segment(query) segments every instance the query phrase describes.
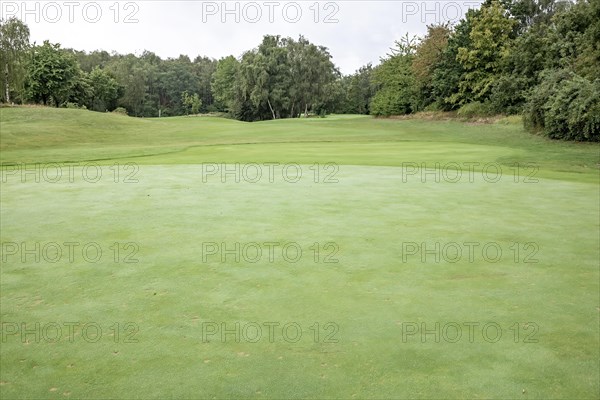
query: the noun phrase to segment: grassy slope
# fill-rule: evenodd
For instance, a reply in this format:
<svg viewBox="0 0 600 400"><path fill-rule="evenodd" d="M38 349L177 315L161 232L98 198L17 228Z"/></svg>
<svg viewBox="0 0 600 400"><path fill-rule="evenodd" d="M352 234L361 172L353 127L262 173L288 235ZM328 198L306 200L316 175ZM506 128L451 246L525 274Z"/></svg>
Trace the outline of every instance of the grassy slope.
<svg viewBox="0 0 600 400"><path fill-rule="evenodd" d="M598 144L555 142L528 134L518 125L512 123L488 125L470 125L459 122L447 122L379 120L358 116L342 116L325 119L269 121L251 124L217 118L183 118L139 119L77 110L42 108L0 109L2 128L0 147L2 152L1 163L38 162L63 162L89 160L129 159L149 164L254 161L272 161L272 152L277 152L281 162L333 162L349 165L401 166L405 162L447 163L472 161L481 163L496 162L509 166L516 162L523 164L534 163L540 167L540 176L555 178L565 172L573 173L567 178L596 182L600 164ZM258 147L247 146L241 152L231 144L257 144ZM153 158L137 158L153 154ZM432 142L445 146L431 146Z"/></svg>
<svg viewBox="0 0 600 400"><path fill-rule="evenodd" d="M1 398L241 397L266 398L598 398L599 232L598 146L551 142L525 134L518 126L375 120L359 117L249 124L206 118L143 120L71 110L32 109L0 109L2 162L79 160L150 155L131 159L141 165L137 184L115 184L107 174L100 183L22 184L11 178L1 189L1 242L98 242L109 254L98 263L23 263L13 257L1 267L1 321L48 322L78 321L99 323L106 331L115 322L135 322L140 328L135 344L116 343L107 335L99 342L22 343L11 336L1 347ZM205 161L339 162L338 184L315 184L310 178L297 183L221 183L217 176L203 184L198 163ZM421 183L417 178L403 183L399 167L404 162L510 162L515 161L540 163L539 183L527 185L507 179L500 182ZM202 263L200 243L205 242L298 241L308 255L299 262L222 263L216 258ZM305 331L301 341L220 342L201 343L201 323L206 322L298 322ZM402 262L402 242L499 242L506 255L499 261L421 262L418 255ZM464 338L458 343L422 341L420 335L402 342L401 322L425 322L430 329L437 322L496 322L503 328L503 338L490 344L478 333L473 344ZM138 264L113 263L108 246L114 241L139 243ZM314 263L309 246L330 241L339 244L338 264ZM538 263L514 263L509 248L513 242L539 244ZM339 324L338 343L314 343L309 327L315 322ZM514 343L511 327L517 321L523 330L529 321L539 325L536 343Z"/></svg>

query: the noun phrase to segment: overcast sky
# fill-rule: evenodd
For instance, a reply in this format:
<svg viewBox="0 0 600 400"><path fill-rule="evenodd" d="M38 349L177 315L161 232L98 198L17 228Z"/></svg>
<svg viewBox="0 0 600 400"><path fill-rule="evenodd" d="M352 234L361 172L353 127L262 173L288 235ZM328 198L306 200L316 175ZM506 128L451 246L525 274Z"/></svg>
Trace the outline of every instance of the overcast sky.
<svg viewBox="0 0 600 400"><path fill-rule="evenodd" d="M139 1L74 1L69 0L45 1L17 1L3 0L0 4L0 17L5 19L14 15L27 23L31 32L31 41L41 43L45 40L61 43L63 47L89 51L97 49L138 54L147 49L164 58L186 54L192 59L198 55L220 58L229 55L239 56L245 51L257 46L264 34L276 34L298 38L301 33L314 43L328 47L335 63L345 74L351 73L368 62L377 64L381 56L386 54L395 41L406 33L420 35L426 31L426 25L448 21L456 22L471 8L477 8L482 0L432 1L268 1L165 1L161 0Z"/></svg>

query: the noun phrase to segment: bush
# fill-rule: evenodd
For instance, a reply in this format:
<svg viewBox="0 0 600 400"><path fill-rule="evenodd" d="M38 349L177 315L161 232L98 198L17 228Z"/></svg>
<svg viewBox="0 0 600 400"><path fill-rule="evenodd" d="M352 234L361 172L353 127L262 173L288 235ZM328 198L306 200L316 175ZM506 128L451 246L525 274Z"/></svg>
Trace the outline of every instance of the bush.
<svg viewBox="0 0 600 400"><path fill-rule="evenodd" d="M559 70L544 73L540 84L531 91L524 112L524 124L528 129L539 131L550 138L580 141L600 141L600 79L593 82L569 71Z"/></svg>
<svg viewBox="0 0 600 400"><path fill-rule="evenodd" d="M489 105L491 111L497 114L504 114L511 115L521 113L526 100L526 91L532 85L526 78L513 75L503 75L494 83L491 95L490 94Z"/></svg>
<svg viewBox="0 0 600 400"><path fill-rule="evenodd" d="M549 137L581 141L598 141L600 137L600 80L594 84L586 79L575 75L573 80L565 82L559 89L554 99L550 99L550 105L549 110L545 117L545 129L546 133Z"/></svg>
<svg viewBox="0 0 600 400"><path fill-rule="evenodd" d="M385 88L380 90L379 90L371 100L370 109L371 114L377 116L405 115L413 112L412 105L412 98L408 92L408 88L401 90L396 90L393 88Z"/></svg>
<svg viewBox="0 0 600 400"><path fill-rule="evenodd" d="M469 103L464 105L458 110L457 115L459 117L466 118L483 117L487 117L493 114L489 106L489 105L481 103L476 101L476 102Z"/></svg>
<svg viewBox="0 0 600 400"><path fill-rule="evenodd" d="M206 112L209 113L220 112L220 110L215 104L211 104L206 107Z"/></svg>
<svg viewBox="0 0 600 400"><path fill-rule="evenodd" d="M442 107L437 103L434 102L426 106L422 111L425 112L439 112L443 111Z"/></svg>
<svg viewBox="0 0 600 400"><path fill-rule="evenodd" d="M72 109L86 109L88 108L84 105L82 105L80 106L79 104L72 102L67 102L63 104L64 109L65 108Z"/></svg>
<svg viewBox="0 0 600 400"><path fill-rule="evenodd" d="M113 113L123 115L128 115L127 110L123 107L117 107L116 109L111 112Z"/></svg>

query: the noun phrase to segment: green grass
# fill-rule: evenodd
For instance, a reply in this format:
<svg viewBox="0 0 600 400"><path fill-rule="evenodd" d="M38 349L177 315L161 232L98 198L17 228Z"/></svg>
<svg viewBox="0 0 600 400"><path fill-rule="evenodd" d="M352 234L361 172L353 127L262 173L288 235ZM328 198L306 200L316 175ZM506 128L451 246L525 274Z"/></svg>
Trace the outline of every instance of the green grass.
<svg viewBox="0 0 600 400"><path fill-rule="evenodd" d="M591 144L553 142L528 134L515 122L485 125L413 120L377 120L366 117L338 116L322 119L274 121L250 124L216 118L139 119L75 110L0 108L0 162L5 165L1 191L1 243L97 242L104 252L99 263L86 262L77 251L73 264L63 257L58 263L25 261L3 252L0 289L3 330L20 324L80 322L70 343L65 327L60 341L23 342L18 334L5 336L0 349L0 398L259 398L595 398L599 397L600 233L599 146ZM304 250L301 260L292 264L276 252L274 263L264 258L256 263L202 256L202 242L233 243L297 242ZM281 179L281 165L275 167L275 182L221 181L219 174L203 179L203 163L254 163L300 163L304 177L295 184ZM298 323L304 333L297 343L286 342L278 329L271 344L265 327L258 343L216 335L203 342L203 326L212 322L228 324L258 322ZM12 171L21 163L90 162L102 166L103 178L95 184L81 178L81 166L75 166L74 182L21 181ZM504 253L497 263L483 258L479 246L471 263L466 254L456 263L406 254L406 243L496 243ZM408 175L407 163L448 166L478 161L472 182L464 169L460 182L434 181L432 176ZM461 324L464 336L456 343L416 335L404 338L402 329L413 322L433 328L436 322ZM113 260L113 243L137 243L136 263ZM103 335L96 344L84 341L81 325L92 322L102 327ZM524 183L526 175L513 176L512 163L536 165L535 183ZM480 329L486 322L500 325L503 335L495 344L485 340ZM499 182L487 182L479 172L485 163L503 167ZM325 163L338 164L337 183L323 183ZM137 163L136 183L123 183L126 163ZM125 343L124 325L129 322L137 325L136 343ZM323 263L329 242L337 244L336 263ZM336 343L325 342L327 322L337 323ZM537 245L536 263L523 262L530 251L521 247L528 242ZM468 322L479 323L472 343L469 339ZM320 243L319 263L314 260L313 243ZM536 325L535 343L523 343ZM313 178L315 162L321 167L318 184ZM510 246L521 244L517 263ZM120 338L112 336L114 323L120 323ZM114 182L114 163L120 168L119 183ZM314 323L319 322L319 342L314 341ZM515 322L520 328L515 344Z"/></svg>

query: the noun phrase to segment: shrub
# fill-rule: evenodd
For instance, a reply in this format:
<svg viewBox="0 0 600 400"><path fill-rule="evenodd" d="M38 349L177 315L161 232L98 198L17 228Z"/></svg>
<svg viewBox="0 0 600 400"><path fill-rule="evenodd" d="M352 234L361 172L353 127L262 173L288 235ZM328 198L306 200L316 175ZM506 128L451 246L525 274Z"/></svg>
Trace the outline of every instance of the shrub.
<svg viewBox="0 0 600 400"><path fill-rule="evenodd" d="M493 114L490 109L490 107L486 104L481 103L476 101L477 102L472 102L464 105L457 111L457 116L464 118L485 117L489 116Z"/></svg>
<svg viewBox="0 0 600 400"><path fill-rule="evenodd" d="M557 70L544 73L540 84L531 91L524 112L524 124L529 129L539 131L550 138L580 141L600 141L600 79L593 82L566 70Z"/></svg>
<svg viewBox="0 0 600 400"><path fill-rule="evenodd" d="M437 103L434 102L426 106L423 110L423 112L434 112L443 111L442 107Z"/></svg>
<svg viewBox="0 0 600 400"><path fill-rule="evenodd" d="M116 109L111 112L114 113L124 115L128 115L127 110L123 107L117 107Z"/></svg>
<svg viewBox="0 0 600 400"><path fill-rule="evenodd" d="M491 111L497 114L505 114L509 115L521 113L526 100L526 90L531 86L529 81L525 77L503 75L494 83L489 102L489 106Z"/></svg>
<svg viewBox="0 0 600 400"><path fill-rule="evenodd" d="M219 112L220 111L218 107L214 104L211 104L206 107L206 112L209 113Z"/></svg>
<svg viewBox="0 0 600 400"><path fill-rule="evenodd" d="M86 109L88 108L84 105L82 105L80 106L79 104L72 102L67 102L63 104L63 107L70 109Z"/></svg>
<svg viewBox="0 0 600 400"><path fill-rule="evenodd" d="M544 122L545 128L545 132L549 137L562 139L582 141L598 141L600 137L600 86L597 81L595 85L586 79L576 75L573 80L564 82L558 90L555 97L549 100L550 105L546 114Z"/></svg>
<svg viewBox="0 0 600 400"><path fill-rule="evenodd" d="M412 98L408 91L408 87L404 90L399 90L392 88L385 88L380 90L379 90L371 100L370 107L371 114L377 116L405 115L413 112L412 105Z"/></svg>

